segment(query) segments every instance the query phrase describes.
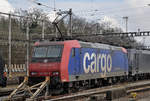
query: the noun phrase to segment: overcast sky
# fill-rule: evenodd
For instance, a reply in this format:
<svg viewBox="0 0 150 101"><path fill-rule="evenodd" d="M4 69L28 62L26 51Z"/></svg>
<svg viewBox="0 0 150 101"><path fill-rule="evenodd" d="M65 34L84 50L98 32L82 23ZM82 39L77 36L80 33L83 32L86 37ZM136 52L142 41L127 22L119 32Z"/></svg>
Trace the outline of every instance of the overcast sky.
<svg viewBox="0 0 150 101"><path fill-rule="evenodd" d="M64 10L69 10L67 9L72 8L74 13L75 14L82 17L87 19L91 21L101 20L101 21L105 20L109 20L113 21L114 25L114 26L118 26L123 28L124 30L125 28L125 22L122 17L127 16L129 17L128 24L129 31L137 31L138 28L142 30L140 31L149 31L150 29L150 6L147 6L147 4L150 4L150 0L56 0L56 8ZM37 8L42 9L47 12L49 12L53 10L45 7L38 6L31 1L35 1L33 0L0 0L0 11L9 12L12 8L15 9L21 9L28 10L34 7ZM54 0L36 0L42 3L51 6L49 7L54 7Z"/></svg>

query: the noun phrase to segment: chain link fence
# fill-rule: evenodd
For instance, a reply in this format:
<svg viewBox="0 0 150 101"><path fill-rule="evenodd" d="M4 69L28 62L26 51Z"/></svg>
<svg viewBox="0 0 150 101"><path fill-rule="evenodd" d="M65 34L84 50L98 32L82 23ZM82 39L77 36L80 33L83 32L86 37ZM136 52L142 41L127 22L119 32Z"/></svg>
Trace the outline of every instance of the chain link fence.
<svg viewBox="0 0 150 101"><path fill-rule="evenodd" d="M10 74L13 72L26 72L30 60L29 57L31 54L32 47L34 42L40 39L49 38L47 37L56 36L51 33L55 32L51 29L53 29L53 25L49 22L43 19L39 19L35 21L34 22L34 18L22 16L18 16L18 15L4 13L0 12L0 54L3 59L5 62L5 66L6 70L4 70Z"/></svg>

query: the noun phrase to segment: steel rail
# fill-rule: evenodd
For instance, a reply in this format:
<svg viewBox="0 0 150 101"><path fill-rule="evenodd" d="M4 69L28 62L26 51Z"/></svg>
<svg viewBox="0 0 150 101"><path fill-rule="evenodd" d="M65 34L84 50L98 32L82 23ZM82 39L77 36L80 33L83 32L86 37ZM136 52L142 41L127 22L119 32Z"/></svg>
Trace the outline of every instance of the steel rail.
<svg viewBox="0 0 150 101"><path fill-rule="evenodd" d="M107 91L113 90L117 88L124 88L128 91L126 91L128 95L129 94L133 92L139 92L143 91L150 90L150 81L142 81L144 80L128 84L122 84L111 86L110 86L99 88L87 90L83 91L85 92L80 92L76 93L61 97L51 98L51 96L48 100L47 98L46 101L64 101L68 100L69 101L73 99L79 99L91 96L91 95L100 94L106 94Z"/></svg>

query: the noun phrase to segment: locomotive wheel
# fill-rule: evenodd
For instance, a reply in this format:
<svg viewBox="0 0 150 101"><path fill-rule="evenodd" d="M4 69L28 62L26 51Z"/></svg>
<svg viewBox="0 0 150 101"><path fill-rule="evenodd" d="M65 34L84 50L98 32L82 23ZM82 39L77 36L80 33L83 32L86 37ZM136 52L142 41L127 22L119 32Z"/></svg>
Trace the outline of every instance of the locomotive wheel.
<svg viewBox="0 0 150 101"><path fill-rule="evenodd" d="M51 94L54 95L62 94L64 90L63 88L64 88L62 83L61 82L60 78L57 76L53 77L51 77L51 81L50 86Z"/></svg>
<svg viewBox="0 0 150 101"><path fill-rule="evenodd" d="M63 87L61 83L57 84L55 86L53 85L54 86L51 85L50 89L51 87L50 91L52 95L58 95L63 93L64 91Z"/></svg>
<svg viewBox="0 0 150 101"><path fill-rule="evenodd" d="M2 77L0 81L0 86L2 87L6 87L7 83L7 78L6 77Z"/></svg>
<svg viewBox="0 0 150 101"><path fill-rule="evenodd" d="M19 77L19 84L20 84L24 81L24 77Z"/></svg>

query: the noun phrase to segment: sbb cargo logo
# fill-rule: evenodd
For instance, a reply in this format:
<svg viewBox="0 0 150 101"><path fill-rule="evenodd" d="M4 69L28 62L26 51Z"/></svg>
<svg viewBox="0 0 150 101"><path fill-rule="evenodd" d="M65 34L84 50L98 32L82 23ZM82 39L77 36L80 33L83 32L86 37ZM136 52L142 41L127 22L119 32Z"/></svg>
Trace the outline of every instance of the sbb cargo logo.
<svg viewBox="0 0 150 101"><path fill-rule="evenodd" d="M92 53L91 55L87 52L84 54L83 63L84 72L87 73L91 72L92 73L96 73L100 72L100 68L101 70L102 74L103 72L103 77L106 73L107 72L111 72L112 68L112 58L110 54L98 54Z"/></svg>

